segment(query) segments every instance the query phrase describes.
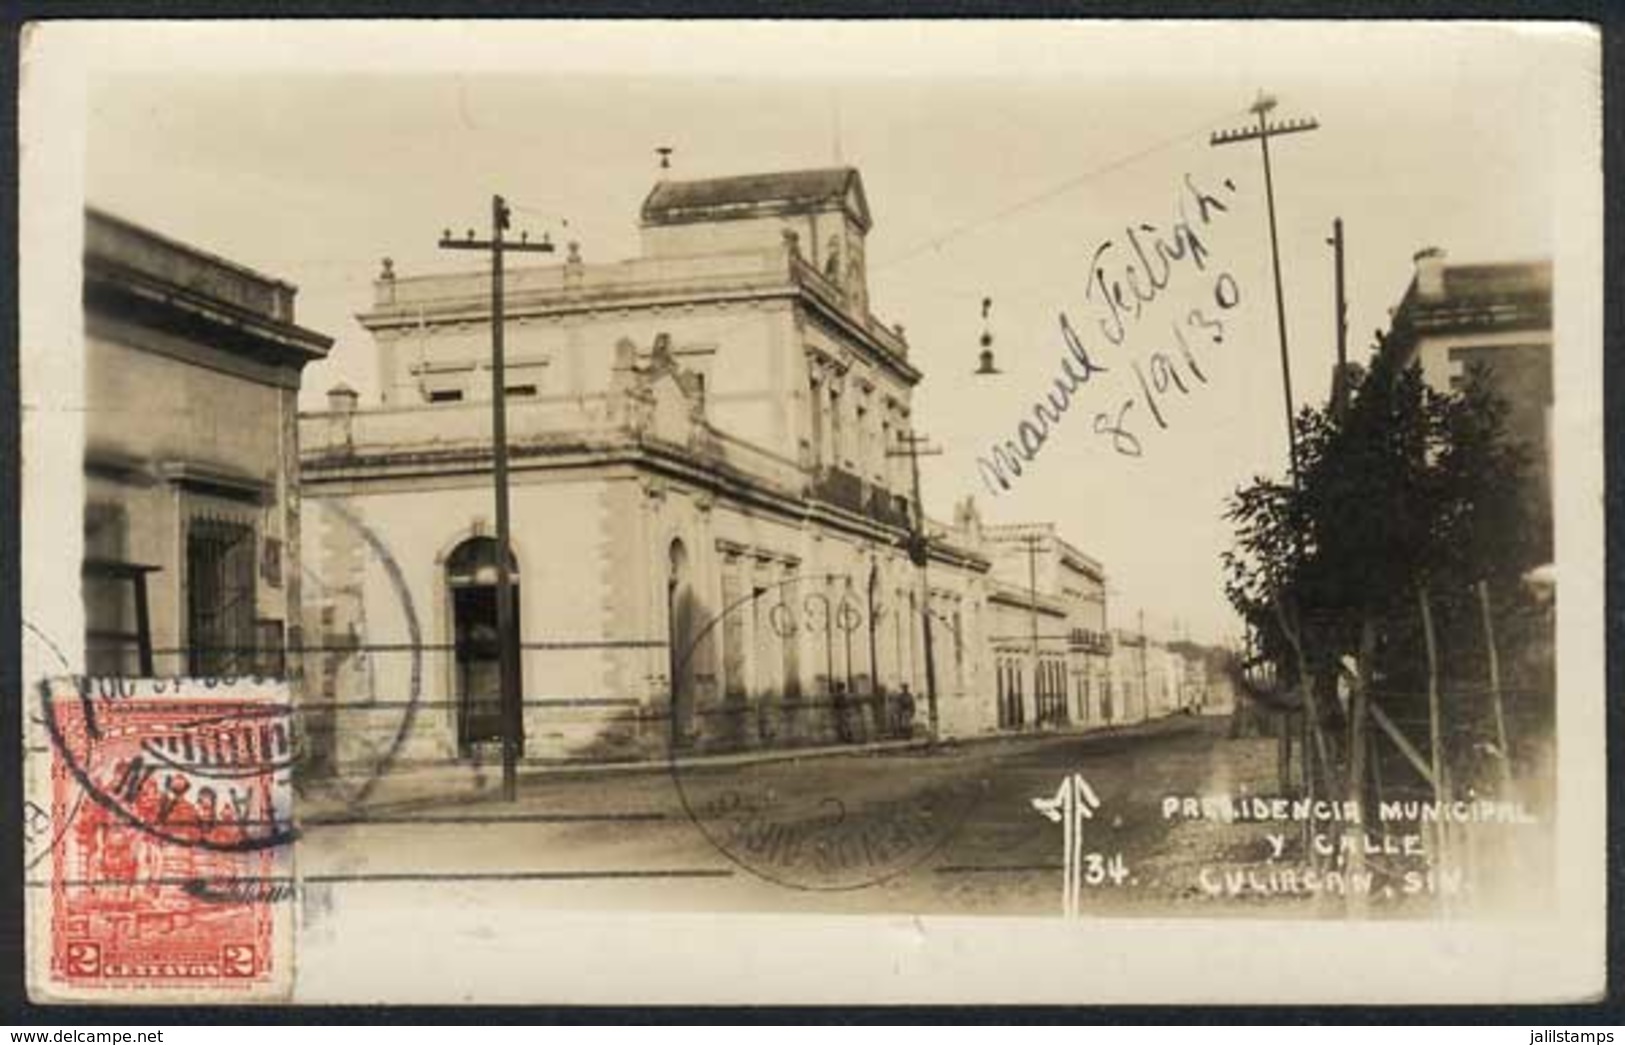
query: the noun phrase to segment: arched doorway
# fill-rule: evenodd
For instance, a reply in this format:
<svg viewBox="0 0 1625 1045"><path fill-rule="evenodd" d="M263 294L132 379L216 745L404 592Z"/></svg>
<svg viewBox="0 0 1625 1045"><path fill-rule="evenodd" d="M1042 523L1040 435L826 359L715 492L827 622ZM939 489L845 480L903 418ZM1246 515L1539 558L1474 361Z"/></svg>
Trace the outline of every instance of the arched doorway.
<svg viewBox="0 0 1625 1045"><path fill-rule="evenodd" d="M477 744L502 741L501 677L497 619L498 545L493 538L477 537L461 542L446 560L446 581L450 597L453 627L455 700L459 752L466 757ZM512 639L516 647L521 634L518 566L510 552L508 565L513 591ZM514 673L523 694L522 655ZM523 751L523 734L517 739Z"/></svg>
<svg viewBox="0 0 1625 1045"><path fill-rule="evenodd" d="M674 747L688 747L694 739L694 659L697 652L693 647L695 629L698 625L695 601L692 589L691 568L686 547L681 539L673 539L668 549L667 603L669 676L671 691L671 742Z"/></svg>

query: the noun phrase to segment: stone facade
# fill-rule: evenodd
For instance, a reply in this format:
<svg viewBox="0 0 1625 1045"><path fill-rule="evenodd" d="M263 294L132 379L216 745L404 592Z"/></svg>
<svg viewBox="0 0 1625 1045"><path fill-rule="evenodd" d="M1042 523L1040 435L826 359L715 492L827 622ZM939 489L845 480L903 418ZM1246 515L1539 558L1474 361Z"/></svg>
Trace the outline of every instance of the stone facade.
<svg viewBox="0 0 1625 1045"><path fill-rule="evenodd" d="M97 210L87 210L84 260L86 489L84 582L88 670L95 675L297 675L301 589L296 402L303 366L324 357L332 340L294 324L294 287Z"/></svg>
<svg viewBox="0 0 1625 1045"><path fill-rule="evenodd" d="M862 260L870 218L858 173L847 169L658 184L643 207L644 254L628 262L586 264L573 244L563 264L511 267L506 280L506 393L526 759L617 760L760 746L854 742L922 733L929 725L924 622L931 622L941 732L978 732L991 679L984 657L989 560L941 526L929 526L928 599L909 551L914 505L904 439L911 431L911 393L919 378L901 332L873 318ZM495 748L495 658L489 275L401 277L386 269L362 322L376 343L382 402L362 408L353 392L335 389L328 409L302 418L308 626L323 638L321 663L310 666L310 718L327 724L327 756L337 764L363 763L389 744L402 761L481 757Z"/></svg>

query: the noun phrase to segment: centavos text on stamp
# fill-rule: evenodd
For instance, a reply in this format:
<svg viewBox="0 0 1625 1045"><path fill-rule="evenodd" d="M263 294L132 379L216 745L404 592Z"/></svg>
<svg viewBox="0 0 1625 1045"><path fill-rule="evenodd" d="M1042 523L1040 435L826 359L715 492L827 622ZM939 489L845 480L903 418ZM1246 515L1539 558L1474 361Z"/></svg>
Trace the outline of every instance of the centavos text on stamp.
<svg viewBox="0 0 1625 1045"><path fill-rule="evenodd" d="M256 680L132 680L58 678L45 687L44 718L53 742L48 797L54 820L67 823L70 810L79 810L52 853L50 865L47 970L35 970L35 982L53 997L152 991L154 1000L225 991L251 997L273 997L290 984L287 906L274 902L291 884L293 730L285 683Z"/></svg>

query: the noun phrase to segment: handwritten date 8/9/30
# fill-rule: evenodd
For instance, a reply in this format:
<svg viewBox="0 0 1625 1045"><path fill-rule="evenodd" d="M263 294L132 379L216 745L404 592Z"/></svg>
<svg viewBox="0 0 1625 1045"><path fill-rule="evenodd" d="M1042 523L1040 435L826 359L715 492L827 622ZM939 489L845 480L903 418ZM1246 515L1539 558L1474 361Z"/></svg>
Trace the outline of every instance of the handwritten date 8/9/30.
<svg viewBox="0 0 1625 1045"><path fill-rule="evenodd" d="M1150 352L1142 359L1134 359L1130 365L1139 394L1126 396L1115 409L1097 412L1093 420L1093 429L1096 434L1109 439L1114 450L1126 456L1139 457L1144 452L1138 432L1139 419L1136 410L1142 406L1159 430L1169 429L1168 401L1177 396L1189 396L1195 386L1207 384L1209 379L1196 354L1196 349L1222 345L1225 339L1225 325L1220 316L1240 302L1239 286L1227 271L1217 277L1212 291L1216 309L1191 308L1181 321L1170 322L1170 343L1163 349Z"/></svg>

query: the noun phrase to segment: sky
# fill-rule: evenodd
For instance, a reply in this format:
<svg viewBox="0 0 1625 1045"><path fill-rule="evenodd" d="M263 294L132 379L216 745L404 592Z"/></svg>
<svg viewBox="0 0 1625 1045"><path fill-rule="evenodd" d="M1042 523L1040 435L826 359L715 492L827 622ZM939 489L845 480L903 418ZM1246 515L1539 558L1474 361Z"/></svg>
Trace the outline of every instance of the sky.
<svg viewBox="0 0 1625 1045"><path fill-rule="evenodd" d="M1233 537L1222 516L1225 497L1255 474L1281 474L1286 458L1279 349L1260 152L1256 143L1211 147L1210 132L1245 125L1260 89L1280 100L1272 118L1315 118L1318 130L1271 139L1271 155L1292 378L1297 403L1324 402L1334 355L1332 221L1344 220L1350 358L1362 359L1411 279L1415 251L1436 246L1460 262L1544 258L1554 254L1553 196L1558 158L1550 70L1577 41L1560 29L1480 25L1223 23L606 25L480 29L449 23L416 26L395 50L352 30L312 36L312 27L207 27L167 57L93 78L86 111L85 192L88 202L298 285L298 321L337 339L329 360L307 370L302 403L315 410L340 379L374 397L372 346L353 316L367 307L382 257L402 276L467 268L470 256L436 250L441 228L482 228L493 191L514 204L516 227L578 242L588 263L636 256L638 207L656 180L850 164L860 169L874 221L868 244L871 308L885 322L903 324L923 381L914 394L917 427L944 451L921 461L927 508L940 519L971 494L988 522L1047 520L1106 567L1112 623L1210 641L1232 639L1240 628L1223 599L1219 558ZM1184 205L1207 251L1202 269L1183 259L1116 345L1100 330L1104 302L1088 284L1098 247L1120 273L1125 230L1148 225L1167 238ZM1099 368L1009 490L986 486L976 460L1016 431L1062 371L1062 314ZM1190 360L1175 351L1170 330L1197 310L1224 323L1222 342L1193 342ZM1120 453L1099 429L1129 397L1138 457ZM1171 365L1185 391L1163 373L1159 425L1147 411L1134 367L1151 376ZM1000 376L974 376L985 297ZM1200 224L1193 187L1225 204ZM674 149L671 172L657 170L656 146Z"/></svg>

